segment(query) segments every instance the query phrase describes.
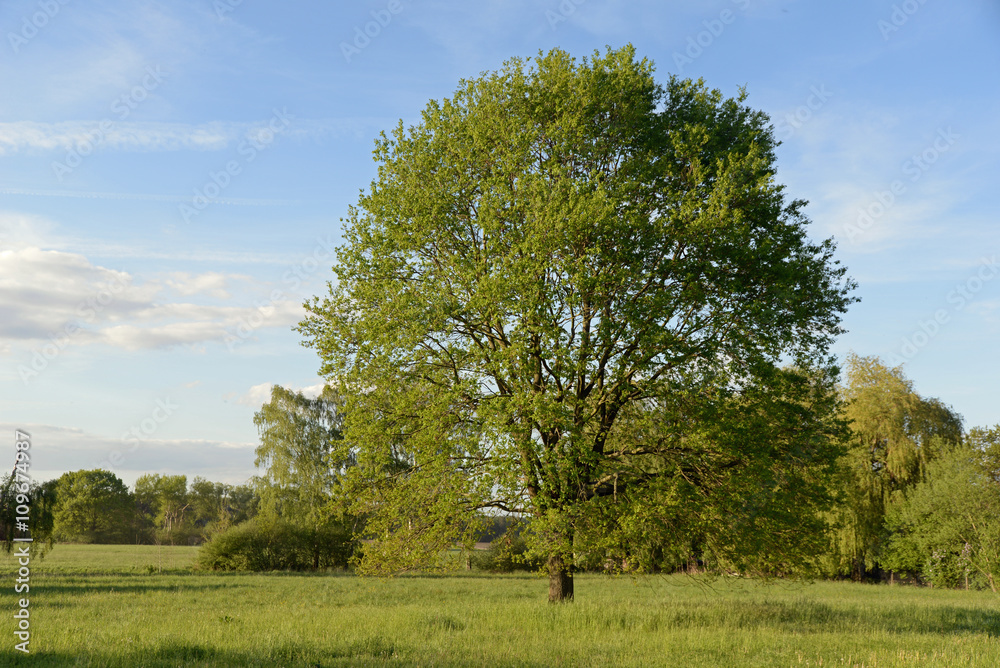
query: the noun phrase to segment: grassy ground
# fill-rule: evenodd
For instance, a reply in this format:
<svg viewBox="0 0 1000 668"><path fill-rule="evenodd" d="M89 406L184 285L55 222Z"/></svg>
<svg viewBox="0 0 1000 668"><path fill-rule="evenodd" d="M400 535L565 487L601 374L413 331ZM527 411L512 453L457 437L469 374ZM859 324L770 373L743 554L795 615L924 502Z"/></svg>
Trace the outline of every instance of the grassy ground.
<svg viewBox="0 0 1000 668"><path fill-rule="evenodd" d="M0 586L6 591L0 611L0 665L79 666L438 666L944 666L1000 666L1000 600L992 593L833 583L764 585L739 579L706 583L686 577L610 578L586 575L577 578L577 603L552 607L545 602L547 582L534 576L503 576L409 577L386 581L362 579L342 574L217 574L189 572L197 548L58 545L46 559L31 563L31 656L14 651L14 564L10 558L0 559Z"/></svg>

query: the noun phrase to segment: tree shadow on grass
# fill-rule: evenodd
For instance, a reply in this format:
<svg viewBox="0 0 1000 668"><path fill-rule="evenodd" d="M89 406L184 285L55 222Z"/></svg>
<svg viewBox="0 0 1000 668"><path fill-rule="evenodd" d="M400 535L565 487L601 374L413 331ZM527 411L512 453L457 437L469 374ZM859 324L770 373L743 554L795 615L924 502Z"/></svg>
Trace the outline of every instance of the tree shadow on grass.
<svg viewBox="0 0 1000 668"><path fill-rule="evenodd" d="M30 589L41 597L51 594L75 597L91 594L108 593L116 593L139 594L165 591L182 593L189 592L210 592L219 590L232 589L234 585L223 583L212 583L182 584L165 582L161 583L155 582L122 582L118 580L104 582L97 581L89 582L74 582L62 584L49 581L38 584L32 582Z"/></svg>
<svg viewBox="0 0 1000 668"><path fill-rule="evenodd" d="M647 630L674 628L701 628L714 627L748 629L772 629L784 632L809 633L854 632L861 630L875 633L882 632L892 634L944 634L986 633L988 637L1000 637L1000 615L987 609L943 604L931 607L901 604L876 614L863 610L842 609L820 602L803 601L785 602L752 602L720 601L703 603L673 603L644 620L641 624Z"/></svg>
<svg viewBox="0 0 1000 668"><path fill-rule="evenodd" d="M134 651L83 652L76 654L36 652L28 655L6 649L0 650L0 664L7 666L34 666L47 667L80 666L108 668L171 668L179 666L197 666L201 668L246 668L282 666L289 668L325 668L337 666L366 666L409 665L401 657L395 643L379 636L374 636L344 643L330 651L287 643L280 644L261 652L247 652L223 650L180 640L161 644L152 648L138 648Z"/></svg>

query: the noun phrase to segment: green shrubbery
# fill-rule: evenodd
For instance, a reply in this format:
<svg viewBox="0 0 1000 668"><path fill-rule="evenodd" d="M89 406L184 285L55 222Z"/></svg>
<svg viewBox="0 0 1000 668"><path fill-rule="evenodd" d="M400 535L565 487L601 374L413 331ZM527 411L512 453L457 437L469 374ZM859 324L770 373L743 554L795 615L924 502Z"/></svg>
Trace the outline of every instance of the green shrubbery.
<svg viewBox="0 0 1000 668"><path fill-rule="evenodd" d="M497 573L510 573L516 571L535 571L542 567L543 561L536 557L530 557L527 553L528 548L525 540L521 535L513 536L507 535L492 542L490 549L473 554L470 560L472 566L477 569Z"/></svg>
<svg viewBox="0 0 1000 668"><path fill-rule="evenodd" d="M198 559L198 568L210 570L259 571L282 570L302 570L332 568L345 568L354 548L350 535L344 528L336 525L328 525L316 530L304 528L279 519L269 519L258 517L219 533L201 547Z"/></svg>

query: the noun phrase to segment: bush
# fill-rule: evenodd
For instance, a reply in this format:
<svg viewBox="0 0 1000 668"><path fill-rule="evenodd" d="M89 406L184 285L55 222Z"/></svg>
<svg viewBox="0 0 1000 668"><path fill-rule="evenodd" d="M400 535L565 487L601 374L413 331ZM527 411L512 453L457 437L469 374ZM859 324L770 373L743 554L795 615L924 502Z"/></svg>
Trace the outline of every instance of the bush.
<svg viewBox="0 0 1000 668"><path fill-rule="evenodd" d="M304 528L283 520L265 519L258 517L230 528L216 535L201 547L198 558L198 567L211 570L252 571L289 570L312 570L320 568L346 568L354 546L347 531L335 524L315 529Z"/></svg>
<svg viewBox="0 0 1000 668"><path fill-rule="evenodd" d="M534 571L540 569L543 564L541 559L527 557L527 545L525 540L521 535L506 535L492 542L489 549L473 555L470 560L472 566L478 569L498 573L508 573L520 570L527 571Z"/></svg>

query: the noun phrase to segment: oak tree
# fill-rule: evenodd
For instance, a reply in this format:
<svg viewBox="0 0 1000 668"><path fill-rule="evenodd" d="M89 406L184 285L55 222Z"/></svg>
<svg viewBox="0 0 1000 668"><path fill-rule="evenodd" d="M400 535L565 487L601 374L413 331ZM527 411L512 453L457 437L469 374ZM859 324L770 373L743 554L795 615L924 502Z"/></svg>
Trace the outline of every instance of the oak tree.
<svg viewBox="0 0 1000 668"><path fill-rule="evenodd" d="M429 102L416 125L399 125L375 141L378 176L349 211L328 296L312 300L300 329L323 360L322 372L346 394L344 440L337 446L358 459L344 483L357 512L367 516L369 538L359 572L385 573L437 564L446 548L473 540L483 509L528 517L530 549L546 558L552 602L573 599L573 570L586 550L607 550L657 523L656 509L691 497L698 531L724 535L731 509L745 522L740 535L752 536L755 516L772 532L802 525L796 512L767 503L770 486L777 504L798 480L819 499L822 483L803 472L833 455L825 436L829 416L816 414L816 385L802 379L829 377L828 345L838 335L853 285L833 258L833 242L809 240L803 200L789 199L775 175L775 140L768 116L745 105L746 93L731 99L697 81L670 77L663 85L654 79L654 66L628 46L578 61L559 49L460 82L452 98ZM770 404L781 404L781 417L771 420L761 413ZM750 541L732 548L745 556L761 546ZM773 439L756 437L752 429L765 423ZM803 370L795 379L783 375L782 364Z"/></svg>

